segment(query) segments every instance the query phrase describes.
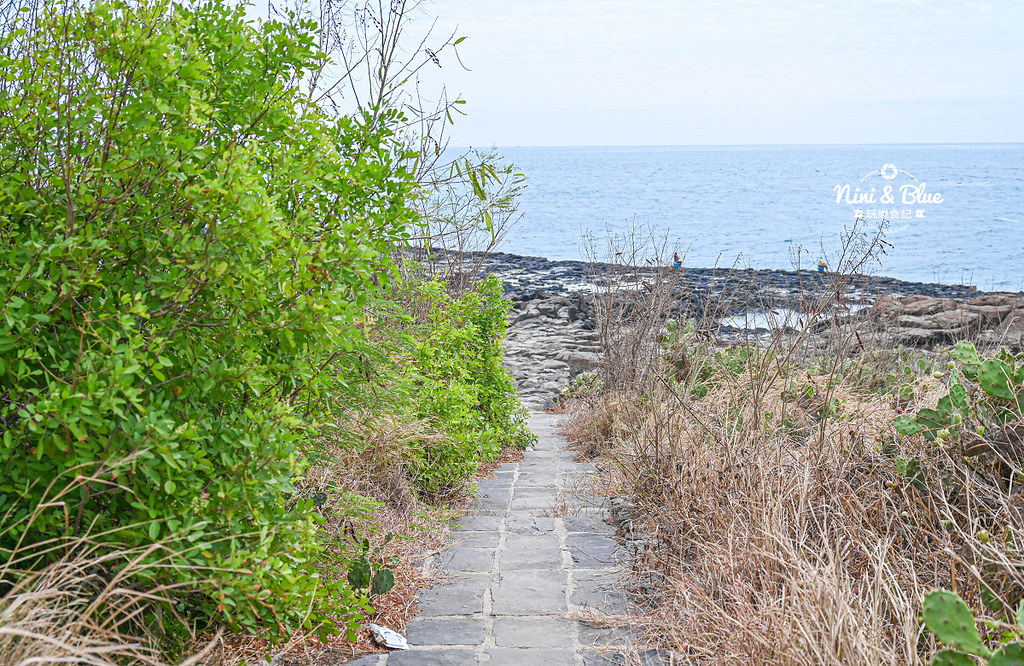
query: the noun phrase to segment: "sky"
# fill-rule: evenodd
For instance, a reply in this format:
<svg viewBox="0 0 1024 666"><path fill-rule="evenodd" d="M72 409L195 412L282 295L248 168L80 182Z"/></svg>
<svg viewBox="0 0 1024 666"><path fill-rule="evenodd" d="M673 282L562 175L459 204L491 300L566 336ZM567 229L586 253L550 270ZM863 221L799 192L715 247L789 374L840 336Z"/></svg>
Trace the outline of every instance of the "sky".
<svg viewBox="0 0 1024 666"><path fill-rule="evenodd" d="M427 29L435 16L434 37L464 36L457 60L451 51L440 52L441 67L426 73L425 87L443 85L467 101L451 132L451 146L806 144L1024 142L1024 4L1017 0L978 3L913 0L804 1L714 0L425 0L413 29Z"/></svg>

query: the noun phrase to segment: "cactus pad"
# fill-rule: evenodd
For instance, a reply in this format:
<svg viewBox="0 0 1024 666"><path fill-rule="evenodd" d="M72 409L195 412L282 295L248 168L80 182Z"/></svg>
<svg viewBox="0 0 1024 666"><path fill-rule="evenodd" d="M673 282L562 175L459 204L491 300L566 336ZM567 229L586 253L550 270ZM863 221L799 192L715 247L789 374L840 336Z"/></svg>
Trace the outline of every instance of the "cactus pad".
<svg viewBox="0 0 1024 666"><path fill-rule="evenodd" d="M965 653L955 651L946 649L939 652L934 655L931 662L931 666L977 666L975 661Z"/></svg>
<svg viewBox="0 0 1024 666"><path fill-rule="evenodd" d="M953 357L965 364L972 365L978 365L982 363L982 358L972 343L968 341L961 341L954 346L952 353Z"/></svg>
<svg viewBox="0 0 1024 666"><path fill-rule="evenodd" d="M1006 362L999 359L986 359L979 368L978 382L984 392L991 396L1012 401L1014 394L1010 379L1013 375L1013 370Z"/></svg>
<svg viewBox="0 0 1024 666"><path fill-rule="evenodd" d="M991 653L980 640L973 614L966 604L957 594L944 590L934 590L925 597L923 608L923 615L925 626L934 633L937 638L946 645L980 656L986 657Z"/></svg>
<svg viewBox="0 0 1024 666"><path fill-rule="evenodd" d="M969 406L968 394L966 389L961 383L954 383L950 385L949 395L952 405L959 409L967 409Z"/></svg>
<svg viewBox="0 0 1024 666"><path fill-rule="evenodd" d="M1024 644L1015 641L1005 645L994 653L989 660L989 666L1024 666Z"/></svg>

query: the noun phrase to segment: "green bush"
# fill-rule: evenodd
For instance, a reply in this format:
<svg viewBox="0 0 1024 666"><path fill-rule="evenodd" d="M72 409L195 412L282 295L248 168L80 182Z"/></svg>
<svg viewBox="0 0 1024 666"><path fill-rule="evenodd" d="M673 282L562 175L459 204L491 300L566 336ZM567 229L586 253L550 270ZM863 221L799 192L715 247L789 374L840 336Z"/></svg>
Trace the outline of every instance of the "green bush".
<svg viewBox="0 0 1024 666"><path fill-rule="evenodd" d="M320 416L317 399L339 386L329 369L334 355L352 347L360 334L353 322L368 299L389 280L388 250L403 239L412 215L406 204L412 180L397 163L391 130L402 119L383 110L383 124L329 116L302 96L298 82L318 61L310 23L246 24L243 7L212 0L188 8L165 0L99 0L89 3L45 3L40 13L26 12L0 34L0 253L0 457L6 461L0 480L0 506L10 508L0 546L6 553L41 539L118 530L118 538L140 544L163 540L178 552L174 566L151 572L154 577L211 584L188 597L189 611L250 630L265 625L277 636L365 606L343 582L321 585L310 567L319 551L312 503L287 501L302 470L302 444ZM72 500L50 507L29 525L26 520L52 488L77 483Z"/></svg>
<svg viewBox="0 0 1024 666"><path fill-rule="evenodd" d="M457 298L448 294L443 283L436 280L423 283L417 289L416 298L425 303L427 314L423 332L418 336L408 377L413 387L413 417L430 419L443 436L439 440L419 442L412 450L414 481L428 496L439 496L461 489L481 463L495 460L502 446L527 444L533 437L526 428L526 413L519 400L508 371L502 365L502 345L511 303L503 297L501 282L492 275Z"/></svg>

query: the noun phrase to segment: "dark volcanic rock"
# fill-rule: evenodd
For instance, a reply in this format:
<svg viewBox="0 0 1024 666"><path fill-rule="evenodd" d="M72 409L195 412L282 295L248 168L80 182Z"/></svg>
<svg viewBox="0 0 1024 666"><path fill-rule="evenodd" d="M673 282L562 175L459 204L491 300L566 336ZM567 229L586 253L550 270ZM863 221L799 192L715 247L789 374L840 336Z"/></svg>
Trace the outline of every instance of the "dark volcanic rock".
<svg viewBox="0 0 1024 666"><path fill-rule="evenodd" d="M723 298L726 302L729 315L763 304L766 297L779 307L797 306L807 293L819 291L830 283L831 275L808 271L760 270L716 268L679 268L683 290L679 299L702 309L708 298ZM555 295L568 296L594 293L601 285L606 275L626 269L608 264L577 261L559 261L501 253L486 255L466 253L466 264L479 265L481 272L496 274L504 281L507 296L515 301L530 301ZM920 295L936 299L961 299L977 297L983 294L967 286L907 282L880 276L854 275L843 297L851 303L869 303L882 294L901 296ZM653 278L656 269L640 269Z"/></svg>
<svg viewBox="0 0 1024 666"><path fill-rule="evenodd" d="M503 280L506 295L515 303L508 333L506 360L525 404L533 408L543 408L575 375L596 368L601 355L593 297L606 291L610 275L638 272L641 280L656 280L655 268L629 269L608 264L550 260L502 253L447 255L444 260L462 280L474 271L482 274L493 273ZM885 277L850 275L816 335L826 337L825 330L837 319L855 327L865 341L927 347L969 338L988 346L1004 345L1015 351L1024 347L1024 295L1017 293L984 293L967 286L907 282ZM785 310L794 313L790 327L802 320L809 305L834 288L832 275L806 271L682 268L672 275L680 285L669 317L700 317L713 310L718 321L711 331L723 344L757 340L771 335L771 324L763 313Z"/></svg>

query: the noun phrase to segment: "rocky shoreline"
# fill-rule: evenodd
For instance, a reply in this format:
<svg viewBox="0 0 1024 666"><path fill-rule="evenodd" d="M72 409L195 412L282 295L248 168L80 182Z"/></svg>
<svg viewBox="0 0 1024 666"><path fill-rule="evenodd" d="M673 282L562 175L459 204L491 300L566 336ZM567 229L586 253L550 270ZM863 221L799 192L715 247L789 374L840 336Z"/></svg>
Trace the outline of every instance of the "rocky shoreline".
<svg viewBox="0 0 1024 666"><path fill-rule="evenodd" d="M629 268L607 264L552 260L504 253L444 255L452 275L470 279L492 273L501 279L515 308L510 317L505 358L525 405L533 409L543 409L577 374L597 367L601 352L596 320L595 298L608 290L610 283L629 286L629 280L654 280L666 267ZM909 282L881 276L845 275L839 301L828 319L855 328L863 341L927 348L968 338L990 346L1004 345L1016 352L1024 348L1024 294L1011 292L987 293L970 286ZM766 338L790 324L788 313L797 319L815 297L835 289L832 275L809 271L685 268L671 269L675 286L673 310L680 316L706 316L712 310L717 320L713 333L724 345ZM824 331L817 342L826 347L828 333Z"/></svg>
<svg viewBox="0 0 1024 666"><path fill-rule="evenodd" d="M807 270L801 271L682 267L675 269L692 307L703 310L705 298L725 298L731 315L758 305L765 294L771 294L778 306L794 305L809 290L819 289L828 282L829 275ZM566 297L593 293L601 286L602 276L625 269L609 264L566 260L560 261L503 253L466 253L462 262L468 266L479 266L479 272L495 274L505 282L506 295L514 301L531 301L543 297L539 292ZM970 286L909 282L883 276L855 275L850 278L850 286L845 298L852 303L866 303L883 294L896 296L921 295L939 298L965 299L986 294ZM639 268L640 273L654 277L656 268ZM744 290L729 288L741 284L745 286Z"/></svg>

